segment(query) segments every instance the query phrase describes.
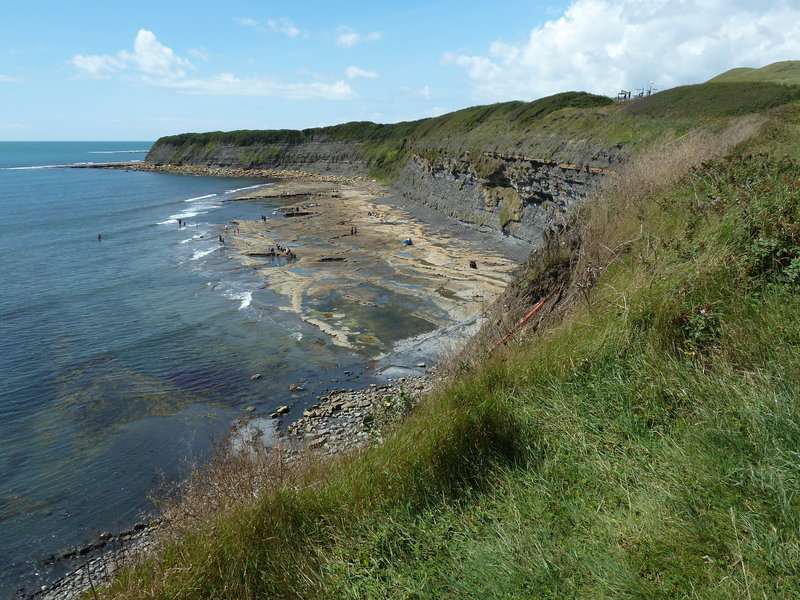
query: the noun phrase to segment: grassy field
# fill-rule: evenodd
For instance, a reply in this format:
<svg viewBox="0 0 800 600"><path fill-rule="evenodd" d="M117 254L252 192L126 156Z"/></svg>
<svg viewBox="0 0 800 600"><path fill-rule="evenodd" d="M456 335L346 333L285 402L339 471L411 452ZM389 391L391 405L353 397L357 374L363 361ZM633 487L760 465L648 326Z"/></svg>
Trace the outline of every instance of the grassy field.
<svg viewBox="0 0 800 600"><path fill-rule="evenodd" d="M800 83L800 61L781 61L759 68L738 68L732 69L709 80L711 82L743 82L764 81L796 85Z"/></svg>
<svg viewBox="0 0 800 600"><path fill-rule="evenodd" d="M620 127L629 119L720 118L714 126L643 149L601 196L585 204L569 226L534 255L515 285L522 310L554 291L537 325L491 355L487 351L501 330L452 361L448 379L375 448L324 465L309 459L297 468L265 455L244 459L224 454L197 476L167 514L174 540L157 556L119 576L100 596L114 598L504 598L796 598L800 596L800 147L800 105L791 104L743 119L730 99L711 100L702 108L687 108L668 95L630 105L559 108L542 117L523 105L457 113L449 128L477 128L513 113L542 122L564 111L601 110ZM764 87L739 102L763 108ZM678 90L686 102L695 91Z"/></svg>

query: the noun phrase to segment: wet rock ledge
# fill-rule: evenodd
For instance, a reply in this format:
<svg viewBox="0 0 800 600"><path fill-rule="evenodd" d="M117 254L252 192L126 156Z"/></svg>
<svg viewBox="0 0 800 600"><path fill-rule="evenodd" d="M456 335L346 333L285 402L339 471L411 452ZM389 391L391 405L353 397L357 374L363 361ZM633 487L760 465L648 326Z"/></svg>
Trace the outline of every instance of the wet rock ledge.
<svg viewBox="0 0 800 600"><path fill-rule="evenodd" d="M115 571L131 563L135 558L146 554L155 547L158 530L158 521L147 523L138 523L131 529L115 535L107 532L100 534L97 540L82 547L69 550L58 556L52 556L44 562L45 566L56 564L68 569L64 575L48 585L43 585L36 591L21 589L17 591L17 597L32 600L72 600L80 597L94 588L101 585L112 576Z"/></svg>

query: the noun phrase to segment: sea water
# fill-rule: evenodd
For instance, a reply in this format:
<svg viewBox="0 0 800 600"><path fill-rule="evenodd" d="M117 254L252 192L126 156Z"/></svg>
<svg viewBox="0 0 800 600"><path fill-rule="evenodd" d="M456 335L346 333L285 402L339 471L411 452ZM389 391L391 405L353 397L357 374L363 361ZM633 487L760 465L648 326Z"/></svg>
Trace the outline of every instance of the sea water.
<svg viewBox="0 0 800 600"><path fill-rule="evenodd" d="M285 309L286 299L274 294L252 269L245 268L218 236L232 236L232 219L272 218L275 205L264 201L228 201L241 191L270 183L264 180L199 177L105 169L67 168L73 164L143 160L150 142L4 143L0 143L0 490L0 598L12 596L16 588L40 583L42 559L95 539L102 531L121 531L141 519L158 478L179 479L189 461L207 457L211 447L250 406L260 415L287 401L289 384L302 382L305 392L295 398L293 413L302 413L303 404L332 384L329 379L347 369L362 369L370 357L331 344L323 334Z"/></svg>

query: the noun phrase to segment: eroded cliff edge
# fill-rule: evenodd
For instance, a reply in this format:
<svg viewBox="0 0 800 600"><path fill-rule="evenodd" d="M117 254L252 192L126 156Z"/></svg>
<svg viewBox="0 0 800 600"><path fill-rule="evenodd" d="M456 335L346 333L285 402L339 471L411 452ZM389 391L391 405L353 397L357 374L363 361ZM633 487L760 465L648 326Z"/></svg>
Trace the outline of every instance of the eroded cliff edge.
<svg viewBox="0 0 800 600"><path fill-rule="evenodd" d="M440 155L435 157L413 154L393 180L392 187L405 198L421 203L473 227L483 230L498 230L507 235L535 244L541 239L542 233L552 227L570 207L587 196L612 171L598 167L580 166L519 155L486 152L470 152L465 156Z"/></svg>
<svg viewBox="0 0 800 600"><path fill-rule="evenodd" d="M350 123L338 126L303 130L242 131L179 135L160 139L145 159L148 163L230 168L299 170L312 173L379 178L389 184L395 193L409 201L418 202L480 230L494 230L535 245L561 214L582 199L624 161L628 147L603 130L620 119L618 107L607 98L572 92L528 103L516 102L467 109L435 118L399 124Z"/></svg>

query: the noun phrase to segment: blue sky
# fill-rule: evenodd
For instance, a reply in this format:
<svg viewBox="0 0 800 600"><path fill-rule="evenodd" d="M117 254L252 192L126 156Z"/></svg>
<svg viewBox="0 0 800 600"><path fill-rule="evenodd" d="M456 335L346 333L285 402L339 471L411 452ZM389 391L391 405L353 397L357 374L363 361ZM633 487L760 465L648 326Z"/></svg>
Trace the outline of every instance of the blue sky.
<svg viewBox="0 0 800 600"><path fill-rule="evenodd" d="M735 66L758 67L779 60L800 59L800 0L506 0L499 2L460 0L408 0L392 4L356 1L143 1L131 2L4 0L0 25L0 140L148 140L185 131L310 127L356 120L395 122L437 115L468 106L515 99L530 100L560 91L581 90L610 95L654 83L658 89L702 81Z"/></svg>

